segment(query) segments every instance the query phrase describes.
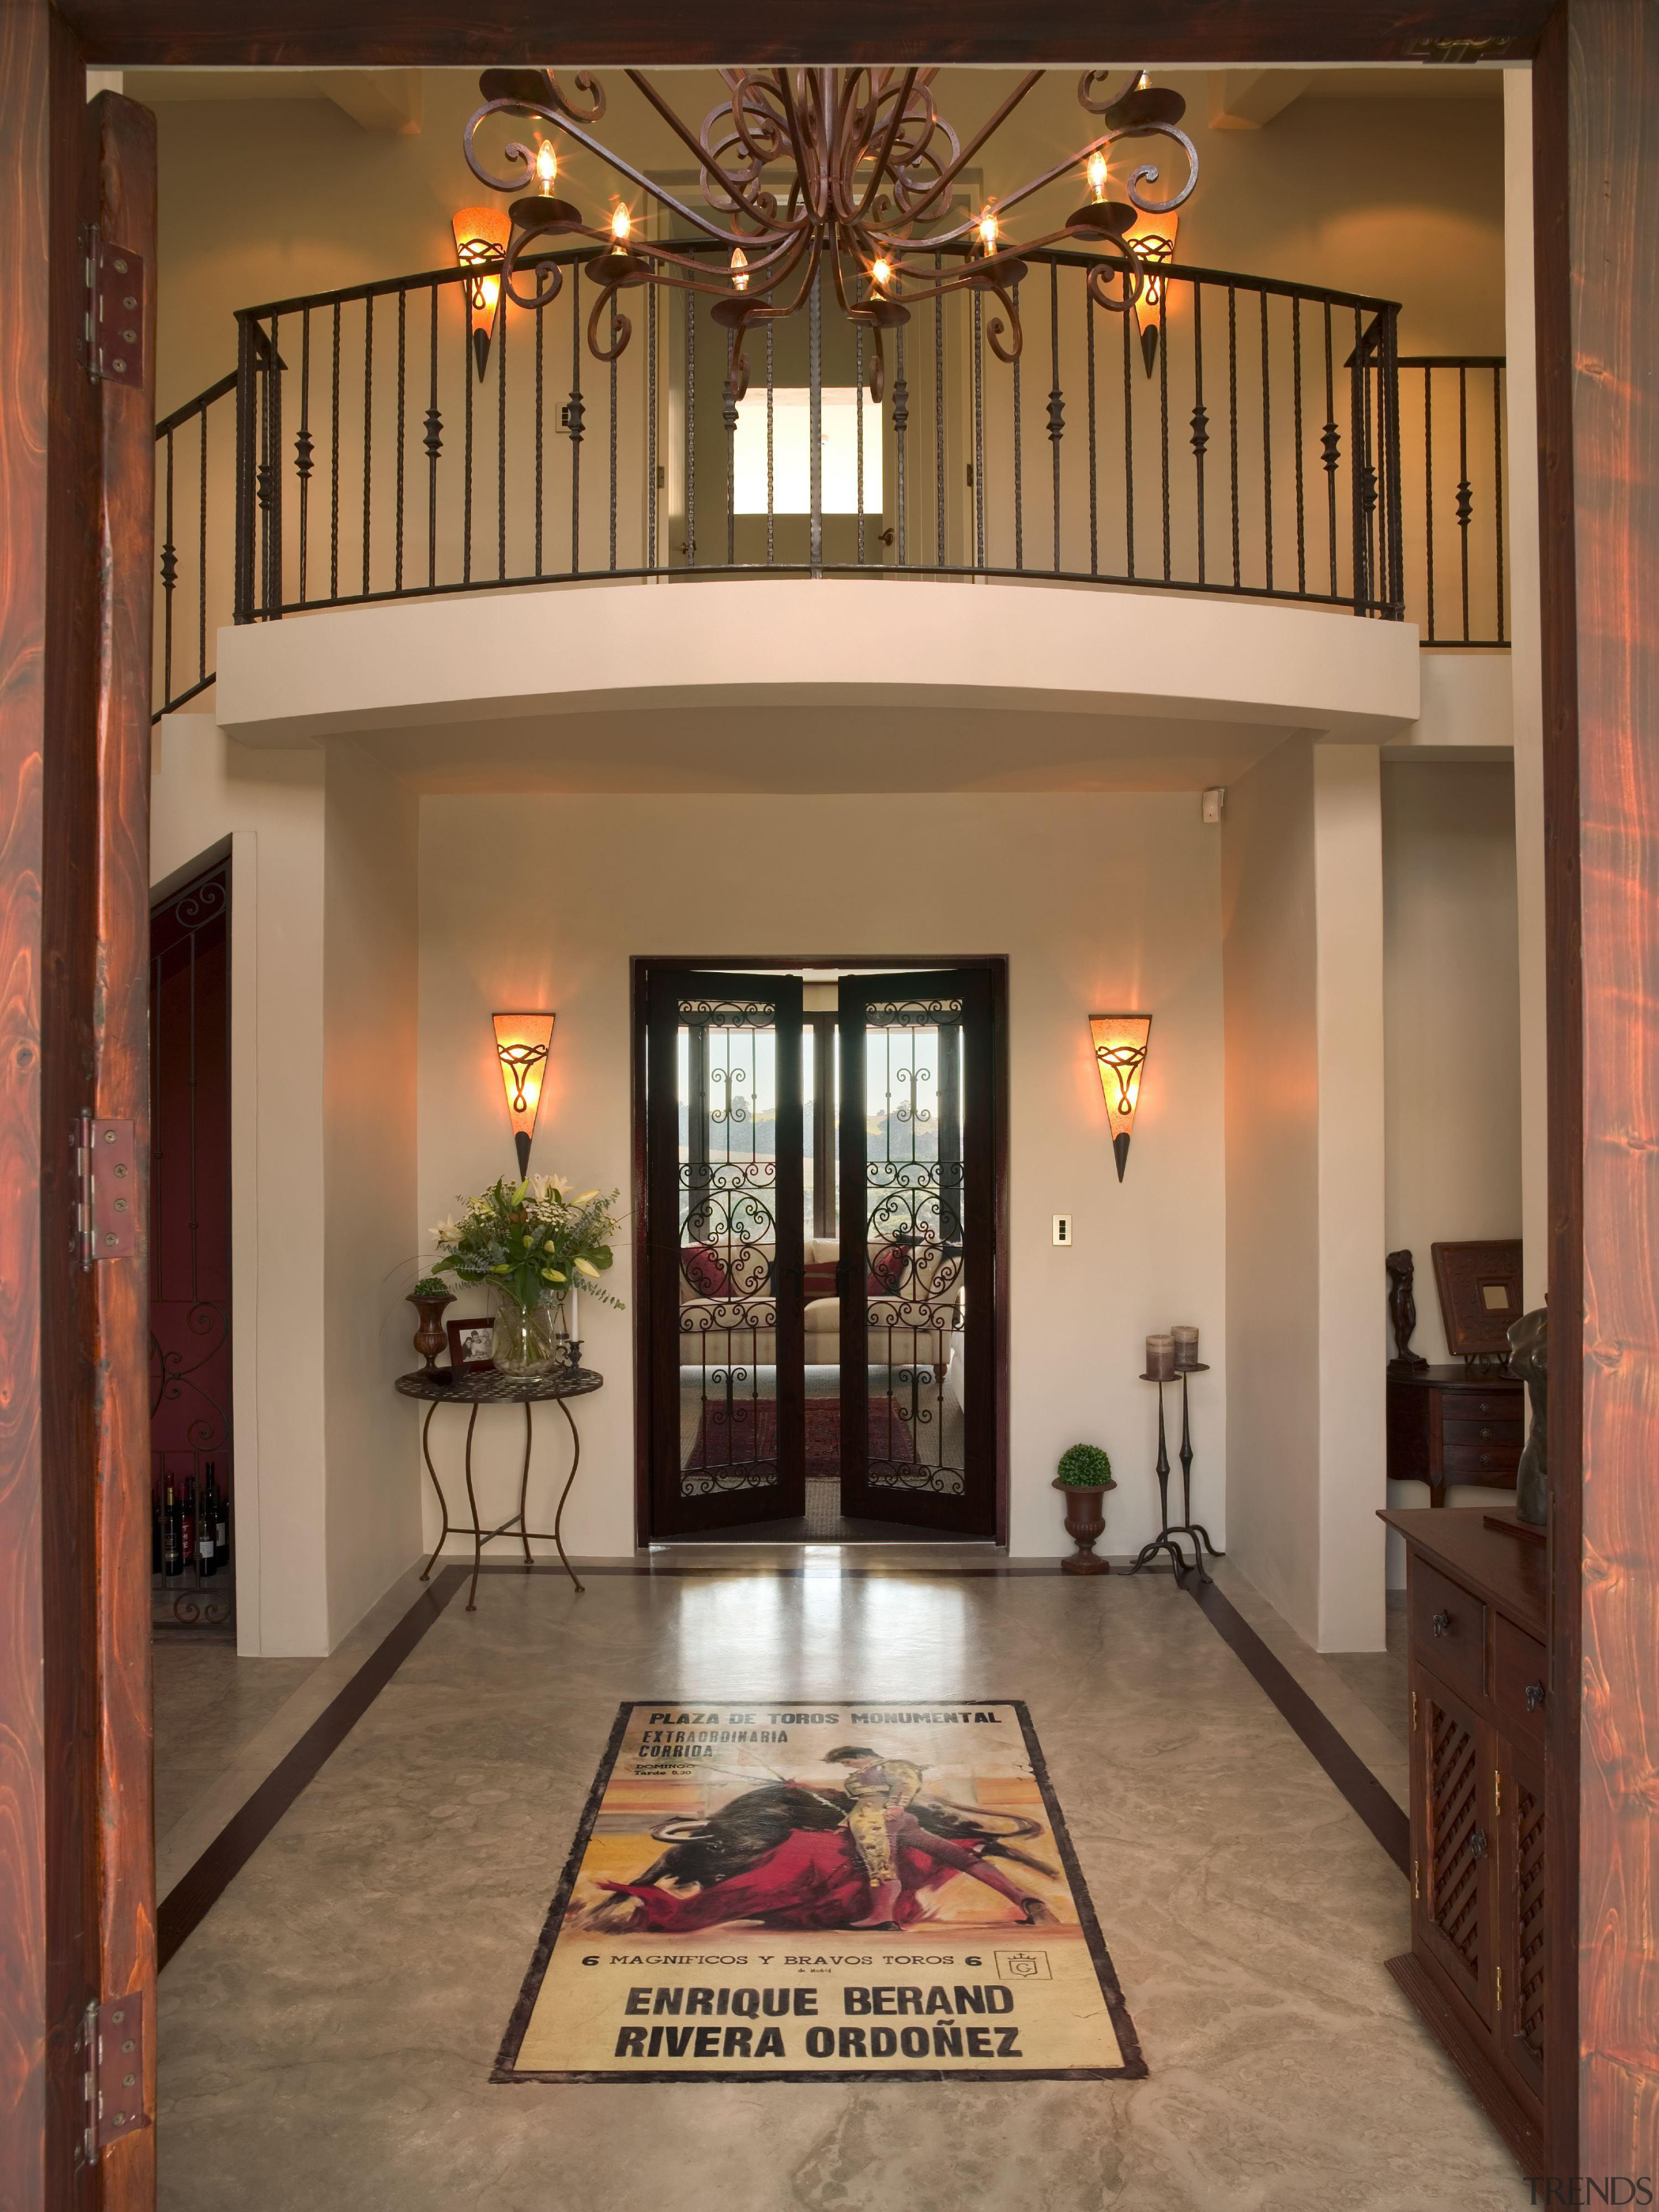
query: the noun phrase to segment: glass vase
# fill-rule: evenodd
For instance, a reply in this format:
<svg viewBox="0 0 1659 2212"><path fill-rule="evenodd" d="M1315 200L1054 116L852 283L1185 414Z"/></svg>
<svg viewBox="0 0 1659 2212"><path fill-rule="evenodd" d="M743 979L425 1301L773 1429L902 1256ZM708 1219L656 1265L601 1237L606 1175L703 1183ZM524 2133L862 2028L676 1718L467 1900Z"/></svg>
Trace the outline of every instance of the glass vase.
<svg viewBox="0 0 1659 2212"><path fill-rule="evenodd" d="M496 1370L510 1375L543 1374L556 1365L562 1356L560 1326L560 1308L551 1301L543 1300L528 1308L523 1307L506 1291L500 1291L494 1326L493 1358Z"/></svg>

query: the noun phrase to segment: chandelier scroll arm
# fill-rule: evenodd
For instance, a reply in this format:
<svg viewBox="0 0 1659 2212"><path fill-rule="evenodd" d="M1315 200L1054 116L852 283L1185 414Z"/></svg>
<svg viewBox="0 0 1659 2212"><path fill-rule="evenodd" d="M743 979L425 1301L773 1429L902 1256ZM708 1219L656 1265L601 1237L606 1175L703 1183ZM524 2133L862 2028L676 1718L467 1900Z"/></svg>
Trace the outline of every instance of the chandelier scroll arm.
<svg viewBox="0 0 1659 2212"><path fill-rule="evenodd" d="M765 222L769 219L751 206L745 187L728 174L707 143L707 132L701 140L659 94L642 72L629 67L623 73L697 159L700 167L711 173L734 203L754 219ZM643 179L635 176L635 180L649 190Z"/></svg>
<svg viewBox="0 0 1659 2212"><path fill-rule="evenodd" d="M1170 137L1182 147L1188 161L1188 177L1180 191L1164 201L1150 200L1140 197L1136 188L1142 181L1157 182L1158 172L1155 164L1145 164L1132 173L1126 186L1131 204L1146 214L1171 213L1183 204L1195 187L1198 172L1198 159L1195 149L1188 137L1172 124L1158 125L1155 135Z"/></svg>
<svg viewBox="0 0 1659 2212"><path fill-rule="evenodd" d="M861 222L868 211L884 179L888 173L892 155L919 74L915 66L908 69L893 107L893 112L869 185L848 218L854 223Z"/></svg>
<svg viewBox="0 0 1659 2212"><path fill-rule="evenodd" d="M914 220L926 220L928 207L947 189L963 168L998 130L1046 74L1042 70L1028 73L988 121L974 134L921 199L908 210Z"/></svg>

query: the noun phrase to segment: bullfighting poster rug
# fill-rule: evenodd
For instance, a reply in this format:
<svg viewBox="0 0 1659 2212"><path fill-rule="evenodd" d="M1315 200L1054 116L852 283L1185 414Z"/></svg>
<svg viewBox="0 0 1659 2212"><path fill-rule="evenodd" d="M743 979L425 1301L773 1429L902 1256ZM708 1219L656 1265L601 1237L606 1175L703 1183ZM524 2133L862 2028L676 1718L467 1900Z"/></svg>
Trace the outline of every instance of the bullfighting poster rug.
<svg viewBox="0 0 1659 2212"><path fill-rule="evenodd" d="M848 1698L811 1706L750 1701L633 1701L622 1706L492 2075L495 2081L1142 2079L1146 2069L1024 1705L1017 1700L910 1706Z"/></svg>

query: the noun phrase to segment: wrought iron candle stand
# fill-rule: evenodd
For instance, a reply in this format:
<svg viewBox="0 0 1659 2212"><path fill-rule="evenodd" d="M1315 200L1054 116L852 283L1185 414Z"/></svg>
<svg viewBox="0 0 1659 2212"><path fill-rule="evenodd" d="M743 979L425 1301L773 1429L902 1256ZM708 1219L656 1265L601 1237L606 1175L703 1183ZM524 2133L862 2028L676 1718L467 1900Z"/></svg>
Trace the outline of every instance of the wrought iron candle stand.
<svg viewBox="0 0 1659 2212"><path fill-rule="evenodd" d="M1207 1584L1211 1580L1202 1565L1206 1548L1212 1557L1223 1557L1203 1526L1191 1522L1190 1471L1194 1455L1191 1441L1188 1382L1190 1375L1209 1371L1206 1363L1177 1370L1182 1386L1182 1428L1178 1455L1182 1468L1182 1522L1172 1524L1168 1520L1168 1487L1171 1470L1167 1448L1163 1386L1166 1377L1146 1372L1139 1377L1158 1384L1158 1426L1156 1470L1159 1485L1161 1527L1158 1534L1142 1548L1129 1572L1138 1573L1166 1551L1170 1554L1177 1580L1184 1583L1185 1576L1195 1569L1200 1581ZM1185 1535L1194 1542L1194 1558L1189 1563L1175 1539Z"/></svg>

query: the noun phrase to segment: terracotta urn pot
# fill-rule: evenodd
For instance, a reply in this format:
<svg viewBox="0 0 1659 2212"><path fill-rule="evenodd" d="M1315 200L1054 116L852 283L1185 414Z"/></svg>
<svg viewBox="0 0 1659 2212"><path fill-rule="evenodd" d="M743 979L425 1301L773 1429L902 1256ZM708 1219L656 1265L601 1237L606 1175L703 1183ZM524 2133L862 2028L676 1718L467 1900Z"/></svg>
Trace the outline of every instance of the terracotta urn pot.
<svg viewBox="0 0 1659 2212"><path fill-rule="evenodd" d="M1094 1547L1103 1533L1103 1507L1106 1493L1116 1486L1113 1483L1083 1485L1065 1482L1056 1478L1052 1485L1066 1499L1065 1527L1078 1548L1061 1561L1062 1571L1078 1575L1109 1574L1109 1561L1094 1556Z"/></svg>
<svg viewBox="0 0 1659 2212"><path fill-rule="evenodd" d="M413 1339L414 1348L423 1356L423 1371L433 1371L436 1364L436 1355L446 1349L447 1340L441 1316L447 1305L454 1300L452 1293L444 1292L437 1295L418 1296L410 1293L406 1300L416 1308L420 1325Z"/></svg>

